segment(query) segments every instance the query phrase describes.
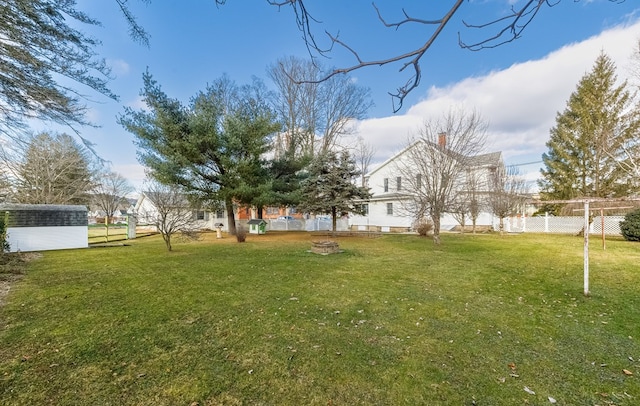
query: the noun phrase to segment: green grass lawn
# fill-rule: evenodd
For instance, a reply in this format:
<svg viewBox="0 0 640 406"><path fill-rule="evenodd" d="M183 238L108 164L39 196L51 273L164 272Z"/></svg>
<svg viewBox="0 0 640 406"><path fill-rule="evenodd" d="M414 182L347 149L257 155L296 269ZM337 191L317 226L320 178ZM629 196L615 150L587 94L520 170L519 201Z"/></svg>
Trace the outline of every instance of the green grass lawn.
<svg viewBox="0 0 640 406"><path fill-rule="evenodd" d="M582 239L570 236L536 235L443 235L443 246L435 247L430 241L409 235L385 236L375 239L339 237L342 254L322 256L309 253L311 237L304 233L263 235L249 235L245 244L209 235L201 241L175 245L175 252L167 252L159 236L130 241L130 246L49 252L29 264L25 277L15 284L0 311L0 404L5 405L416 405L488 405L551 404L549 396L560 405L640 405L640 244L610 239L604 252L598 240L591 239L591 297L583 296Z"/></svg>

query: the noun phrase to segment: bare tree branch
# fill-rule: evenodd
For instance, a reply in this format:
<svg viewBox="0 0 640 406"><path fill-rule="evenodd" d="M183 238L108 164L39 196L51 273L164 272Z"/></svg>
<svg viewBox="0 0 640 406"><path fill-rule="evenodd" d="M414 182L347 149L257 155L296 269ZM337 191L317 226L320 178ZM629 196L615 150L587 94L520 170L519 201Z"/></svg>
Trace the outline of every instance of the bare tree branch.
<svg viewBox="0 0 640 406"><path fill-rule="evenodd" d="M381 21L385 26L398 29L402 24L411 23L432 24L436 25L436 29L424 44L415 50L388 58L384 59L374 60L367 61L361 58L357 51L341 40L335 35L326 32L332 44L328 50L320 50L315 43L306 44L321 55L324 55L333 49L334 45L338 45L347 50L352 54L358 63L349 67L333 69L324 77L318 81L325 81L337 75L351 72L355 70L370 66L382 66L397 62L403 62L400 72L404 71L408 67L413 67L414 73L406 83L397 89L395 93L389 93L394 101L393 109L394 113L400 110L407 95L414 89L418 87L421 77L421 73L420 60L435 41L447 24L458 10L464 0L456 0L452 7L448 10L442 18L432 21L412 18L403 10L406 19L396 23L389 23L384 20L374 3L374 5ZM303 2L300 0L289 2L294 8Z"/></svg>
<svg viewBox="0 0 640 406"><path fill-rule="evenodd" d="M380 59L366 59L361 56L358 51L340 38L338 33L334 34L324 31L331 44L325 49L321 48L315 40L313 22L318 22L310 14L303 0L267 0L269 4L281 8L289 5L293 10L296 17L296 22L312 59L317 55L326 57L337 46L351 54L356 62L350 66L335 68L326 75L309 83L325 81L337 75L347 73L370 66L383 66L394 63L400 63L399 73L410 67L412 71L410 78L393 92L389 92L393 102L393 113L398 112L403 106L404 101L408 94L419 86L422 77L421 60L447 25L460 9L463 4L464 0L451 0L451 5L440 18L432 19L416 18L402 8L404 18L398 21L391 22L384 18L380 10L375 3L372 4L380 21L385 27L397 30L406 25L417 24L428 26L434 26L434 31L428 36L423 44L412 50ZM503 17L483 23L475 24L463 21L464 27L485 30L496 26L501 27L496 33L478 41L467 43L462 40L462 35L458 33L459 45L464 49L475 51L488 48L494 48L518 39L544 6L553 7L559 4L561 0L528 0L519 8L511 7L510 13ZM608 0L612 3L621 3L625 0Z"/></svg>
<svg viewBox="0 0 640 406"><path fill-rule="evenodd" d="M480 115L474 111L452 110L440 119L424 123L419 130L419 138L412 140L403 153L403 157L396 161L394 170L400 177L398 192L403 194L404 198L401 203L403 214L419 222L428 217L433 225L433 239L435 244L440 244L440 221L443 214L451 211L456 202L456 192L463 188L467 171L474 168L474 157L480 154L486 141L486 124Z"/></svg>

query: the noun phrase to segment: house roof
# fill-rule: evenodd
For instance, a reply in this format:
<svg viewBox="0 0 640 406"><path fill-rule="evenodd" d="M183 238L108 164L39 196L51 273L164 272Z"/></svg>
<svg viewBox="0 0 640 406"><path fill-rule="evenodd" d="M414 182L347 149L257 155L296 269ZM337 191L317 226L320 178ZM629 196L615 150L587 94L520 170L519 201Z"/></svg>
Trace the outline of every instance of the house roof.
<svg viewBox="0 0 640 406"><path fill-rule="evenodd" d="M482 167L499 166L502 159L502 151L497 151L478 155L467 157L469 166L474 167ZM386 160L364 176L369 177L389 164L415 146L419 143L426 142L430 143L431 142L421 138L413 142L402 150ZM459 157L459 154L454 154Z"/></svg>
<svg viewBox="0 0 640 406"><path fill-rule="evenodd" d="M266 224L266 221L262 219L250 219L247 224L251 225L255 225Z"/></svg>
<svg viewBox="0 0 640 406"><path fill-rule="evenodd" d="M492 152L488 153L469 157L470 161L470 166L477 167L497 166L500 165L502 157L502 152Z"/></svg>
<svg viewBox="0 0 640 406"><path fill-rule="evenodd" d="M4 203L0 205L0 211L81 211L88 212L87 207L83 205L62 205L40 204L22 204L8 203Z"/></svg>

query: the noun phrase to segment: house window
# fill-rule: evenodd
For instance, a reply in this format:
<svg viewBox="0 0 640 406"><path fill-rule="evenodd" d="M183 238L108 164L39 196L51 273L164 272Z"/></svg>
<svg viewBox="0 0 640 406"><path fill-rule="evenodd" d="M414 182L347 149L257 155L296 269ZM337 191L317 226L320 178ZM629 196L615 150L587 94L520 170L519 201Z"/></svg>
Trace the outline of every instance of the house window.
<svg viewBox="0 0 640 406"><path fill-rule="evenodd" d="M384 178L384 192L388 192L389 186L389 180L388 178Z"/></svg>
<svg viewBox="0 0 640 406"><path fill-rule="evenodd" d="M208 216L206 212L202 210L198 210L193 212L193 219L196 220L204 220L204 221L208 220Z"/></svg>
<svg viewBox="0 0 640 406"><path fill-rule="evenodd" d="M275 215L279 214L279 207L271 206L270 206L266 208L266 213L269 215Z"/></svg>
<svg viewBox="0 0 640 406"><path fill-rule="evenodd" d="M393 215L393 203L388 203L386 204L387 210L387 215Z"/></svg>
<svg viewBox="0 0 640 406"><path fill-rule="evenodd" d="M217 210L216 213L216 218L221 219L225 217L224 214L224 210Z"/></svg>
<svg viewBox="0 0 640 406"><path fill-rule="evenodd" d="M402 189L402 179L401 177L397 177L396 180L396 187L397 191L401 191Z"/></svg>
<svg viewBox="0 0 640 406"><path fill-rule="evenodd" d="M360 215L364 216L368 216L369 212L368 211L368 204L366 203L362 204L359 204L355 206L356 210L360 212Z"/></svg>
<svg viewBox="0 0 640 406"><path fill-rule="evenodd" d="M420 189L422 186L422 178L421 174L417 174L416 177L416 189Z"/></svg>

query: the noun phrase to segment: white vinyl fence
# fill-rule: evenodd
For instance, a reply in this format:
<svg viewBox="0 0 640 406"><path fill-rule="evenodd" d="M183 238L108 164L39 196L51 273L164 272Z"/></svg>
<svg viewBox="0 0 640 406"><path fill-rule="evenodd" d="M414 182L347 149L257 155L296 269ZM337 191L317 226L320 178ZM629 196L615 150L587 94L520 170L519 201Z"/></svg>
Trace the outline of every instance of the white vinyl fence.
<svg viewBox="0 0 640 406"><path fill-rule="evenodd" d="M305 219L274 219L268 220L267 231L271 230L276 231L328 231L332 229L332 222L331 218L325 217L319 217L319 218L303 220ZM336 227L337 231L348 231L349 227L348 220L343 218L337 219Z"/></svg>
<svg viewBox="0 0 640 406"><path fill-rule="evenodd" d="M581 216L549 216L521 217L514 217L505 219L505 231L510 232L528 232L547 233L576 234L580 232L584 225L584 218ZM605 235L621 235L619 223L624 220L624 216L595 216L589 227L589 234L602 234L603 229ZM493 229L498 229L497 219Z"/></svg>

